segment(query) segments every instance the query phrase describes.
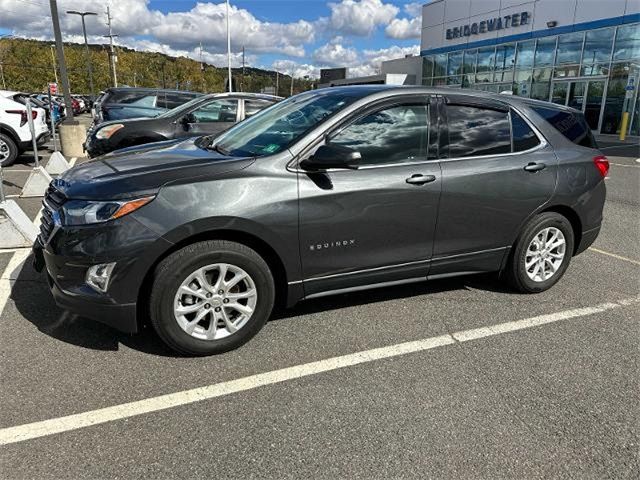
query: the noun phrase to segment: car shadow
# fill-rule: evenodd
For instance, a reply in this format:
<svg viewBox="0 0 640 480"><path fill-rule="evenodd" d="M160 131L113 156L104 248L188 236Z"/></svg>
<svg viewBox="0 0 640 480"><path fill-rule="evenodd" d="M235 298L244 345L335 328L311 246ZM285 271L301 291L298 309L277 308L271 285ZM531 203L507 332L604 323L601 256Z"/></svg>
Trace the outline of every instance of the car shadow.
<svg viewBox="0 0 640 480"><path fill-rule="evenodd" d="M145 325L139 334L127 334L116 330L106 325L72 314L57 307L47 284L45 274L36 272L31 266L32 256L28 257L12 289L11 297L20 315L32 324L42 333L63 342L89 349L109 351L117 351L121 345L145 353L159 356L176 357L180 356L168 348L157 336L151 327ZM510 294L514 293L500 283L495 274L480 274L472 276L462 277L341 294L304 301L291 308L274 312L270 321L280 322L294 319L299 316L392 300L466 289L475 289Z"/></svg>

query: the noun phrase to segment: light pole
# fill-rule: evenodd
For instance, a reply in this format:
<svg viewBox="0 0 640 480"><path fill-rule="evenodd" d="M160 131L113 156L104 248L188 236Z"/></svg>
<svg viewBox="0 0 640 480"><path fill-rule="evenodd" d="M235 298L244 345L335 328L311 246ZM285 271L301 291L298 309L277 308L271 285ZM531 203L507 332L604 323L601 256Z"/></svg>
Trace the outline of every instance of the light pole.
<svg viewBox="0 0 640 480"><path fill-rule="evenodd" d="M55 57L55 50L56 46L52 44L50 47L52 59L54 74L54 76L56 84L58 84L58 79L56 62Z"/></svg>
<svg viewBox="0 0 640 480"><path fill-rule="evenodd" d="M94 16L98 15L94 12L67 11L67 14L77 15L81 16L82 22L82 26L85 44L86 55L87 59L89 79L91 99L93 101L95 97L94 93L94 89L91 58L88 43L86 31L85 20L85 15Z"/></svg>
<svg viewBox="0 0 640 480"><path fill-rule="evenodd" d="M231 50L230 31L229 8L229 0L226 0L226 19L227 41L227 46L228 68L228 91L231 92L233 91L232 81L231 64Z"/></svg>

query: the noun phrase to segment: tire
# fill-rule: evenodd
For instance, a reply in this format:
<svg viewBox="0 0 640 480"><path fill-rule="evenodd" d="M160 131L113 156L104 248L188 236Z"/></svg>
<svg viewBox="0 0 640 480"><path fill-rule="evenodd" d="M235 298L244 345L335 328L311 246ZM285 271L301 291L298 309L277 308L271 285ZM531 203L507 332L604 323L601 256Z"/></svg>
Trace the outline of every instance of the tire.
<svg viewBox="0 0 640 480"><path fill-rule="evenodd" d="M554 212L545 212L534 217L527 223L513 248L505 271L507 281L511 287L520 292L527 293L540 293L550 288L561 279L568 267L574 250L574 234L572 226L566 217ZM553 245L558 245L562 239L564 236L564 247L553 248ZM549 243L543 243L539 240L545 237L544 232L548 229L546 236ZM556 230L562 233L553 240ZM559 258L563 249L563 257ZM544 269L540 268L544 264Z"/></svg>
<svg viewBox="0 0 640 480"><path fill-rule="evenodd" d="M255 336L268 320L274 305L275 289L273 277L267 264L255 251L245 245L229 241L214 240L192 244L172 254L160 263L155 271L149 305L151 324L161 339L173 350L184 355L202 356L223 353L239 347ZM223 270L228 284L238 278L242 278L237 284L229 288L216 285ZM196 292L197 297L184 292ZM204 276L198 276L197 271L204 272ZM199 315L205 316L197 322Z"/></svg>
<svg viewBox="0 0 640 480"><path fill-rule="evenodd" d="M19 154L19 150L17 145L12 138L7 135L3 133L0 133L0 166L5 167L12 165L15 161Z"/></svg>

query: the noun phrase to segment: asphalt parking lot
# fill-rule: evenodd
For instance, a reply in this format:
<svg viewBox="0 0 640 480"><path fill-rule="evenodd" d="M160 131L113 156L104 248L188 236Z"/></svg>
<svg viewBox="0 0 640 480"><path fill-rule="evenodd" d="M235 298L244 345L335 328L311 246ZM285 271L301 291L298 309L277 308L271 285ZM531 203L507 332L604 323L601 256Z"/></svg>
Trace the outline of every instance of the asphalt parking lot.
<svg viewBox="0 0 640 480"><path fill-rule="evenodd" d="M133 337L64 312L55 306L42 275L31 270L28 250L0 251L0 365L0 475L4 478L428 478L637 478L640 474L640 347L640 165L638 144L619 145L613 140L600 142L611 162L604 227L593 248L574 258L564 279L548 292L532 296L511 293L494 276L482 275L311 300L278 314L255 339L237 351L209 358L176 358L149 330ZM4 172L6 194L17 196L33 163L28 154ZM16 199L32 220L37 217L40 199Z"/></svg>

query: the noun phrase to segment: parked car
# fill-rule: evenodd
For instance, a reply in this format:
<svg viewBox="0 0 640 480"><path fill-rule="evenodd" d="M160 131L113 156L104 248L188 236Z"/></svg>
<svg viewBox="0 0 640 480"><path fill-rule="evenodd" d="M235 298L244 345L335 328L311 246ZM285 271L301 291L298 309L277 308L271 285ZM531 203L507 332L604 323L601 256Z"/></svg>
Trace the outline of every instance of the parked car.
<svg viewBox="0 0 640 480"><path fill-rule="evenodd" d="M36 268L46 268L52 293L60 306L128 332L137 332L146 317L167 345L184 354L203 355L223 352L244 344L263 327L275 305L292 305L301 299L477 272L499 272L517 292L542 293L561 279L572 258L594 242L601 227L608 162L599 150L581 111L515 96L446 89L374 85L320 89L294 96L229 129L220 136L170 141L115 152L71 169L52 183L45 198L40 237L34 248Z"/></svg>
<svg viewBox="0 0 640 480"><path fill-rule="evenodd" d="M85 148L90 158L118 149L153 142L219 133L227 129L236 123L279 101L281 97L260 94L242 93L222 93L200 96L182 105L153 118L144 118L104 122L89 129L85 144Z"/></svg>
<svg viewBox="0 0 640 480"><path fill-rule="evenodd" d="M124 87L114 87L106 90L96 102L94 120L96 125L105 121L145 117L153 117L179 106L203 94L187 91Z"/></svg>
<svg viewBox="0 0 640 480"><path fill-rule="evenodd" d="M29 126L26 105L0 95L0 165L4 167L11 165L21 153L32 148L32 135ZM49 139L50 133L47 125L45 112L43 109L34 107L31 112L34 124L37 145L41 145Z"/></svg>

